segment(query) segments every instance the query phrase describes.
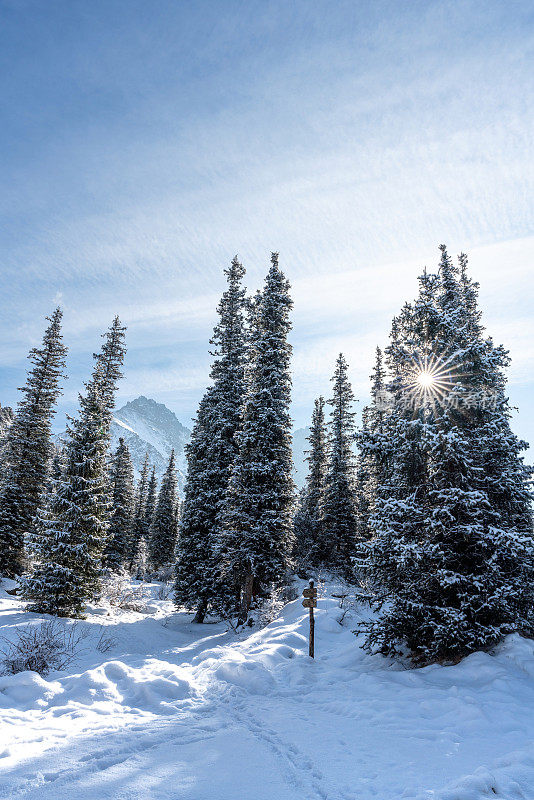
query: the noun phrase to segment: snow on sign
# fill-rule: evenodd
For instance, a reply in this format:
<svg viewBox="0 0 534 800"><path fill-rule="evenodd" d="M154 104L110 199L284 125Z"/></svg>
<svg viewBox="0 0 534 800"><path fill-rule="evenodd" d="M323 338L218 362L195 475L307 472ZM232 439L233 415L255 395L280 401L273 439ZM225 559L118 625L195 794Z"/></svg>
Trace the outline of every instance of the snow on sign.
<svg viewBox="0 0 534 800"><path fill-rule="evenodd" d="M303 590L303 595L305 599L302 601L302 605L309 610L309 656L314 658L314 617L313 608L317 607L317 590L314 586L314 580L309 580L309 588Z"/></svg>

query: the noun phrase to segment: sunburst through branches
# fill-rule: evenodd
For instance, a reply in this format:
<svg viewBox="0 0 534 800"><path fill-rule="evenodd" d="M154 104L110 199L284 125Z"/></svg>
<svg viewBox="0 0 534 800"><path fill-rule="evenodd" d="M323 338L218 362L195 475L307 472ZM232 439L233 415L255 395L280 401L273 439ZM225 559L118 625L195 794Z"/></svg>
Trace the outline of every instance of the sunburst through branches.
<svg viewBox="0 0 534 800"><path fill-rule="evenodd" d="M419 358L414 358L410 367L406 387L412 405L414 409L422 407L435 407L443 403L444 399L448 397L459 376L459 372L455 363L455 356L453 355L447 357L430 354Z"/></svg>

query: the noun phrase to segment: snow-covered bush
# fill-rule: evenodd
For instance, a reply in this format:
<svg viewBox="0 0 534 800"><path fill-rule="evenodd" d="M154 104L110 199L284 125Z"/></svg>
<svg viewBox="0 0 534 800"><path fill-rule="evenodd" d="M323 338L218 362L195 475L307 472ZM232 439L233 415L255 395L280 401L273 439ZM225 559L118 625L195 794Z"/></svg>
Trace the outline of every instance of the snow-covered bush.
<svg viewBox="0 0 534 800"><path fill-rule="evenodd" d="M102 626L100 629L100 634L95 646L96 650L101 653L106 653L112 649L117 643L117 637L112 635L108 634Z"/></svg>
<svg viewBox="0 0 534 800"><path fill-rule="evenodd" d="M156 596L156 600L170 600L173 590L173 583L171 580L167 580L166 582L161 585L157 591Z"/></svg>
<svg viewBox="0 0 534 800"><path fill-rule="evenodd" d="M79 653L81 643L88 635L88 630L80 629L77 624L65 625L57 620L49 620L37 625L30 624L17 630L15 640L2 639L4 646L0 648L1 658L0 662L2 674L15 674L25 671L34 671L45 677L50 671L64 669L71 664Z"/></svg>
<svg viewBox="0 0 534 800"><path fill-rule="evenodd" d="M259 627L264 627L268 625L276 619L285 605L298 597L298 592L296 588L293 584L289 584L278 587L272 587L271 592L260 608L258 613L257 620Z"/></svg>
<svg viewBox="0 0 534 800"><path fill-rule="evenodd" d="M150 596L150 592L146 586L132 584L130 578L121 574L112 573L103 581L101 595L101 599L108 602L110 605L126 611L132 611L141 612L145 610L146 603Z"/></svg>
<svg viewBox="0 0 534 800"><path fill-rule="evenodd" d="M159 581L166 582L174 582L175 574L175 563L170 563L161 567L155 571L154 575L154 579Z"/></svg>

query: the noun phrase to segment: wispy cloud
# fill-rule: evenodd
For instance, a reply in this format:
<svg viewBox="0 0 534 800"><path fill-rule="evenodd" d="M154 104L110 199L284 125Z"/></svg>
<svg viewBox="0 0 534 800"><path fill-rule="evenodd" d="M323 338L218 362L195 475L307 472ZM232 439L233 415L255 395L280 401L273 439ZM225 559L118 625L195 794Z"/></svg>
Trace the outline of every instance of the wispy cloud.
<svg viewBox="0 0 534 800"><path fill-rule="evenodd" d="M515 3L512 11L499 2L368 3L278 2L229 3L223 15L218 4L187 5L162 2L148 14L145 3L131 0L127 15L121 2L68 7L7 6L0 41L0 90L7 103L0 144L6 154L0 195L3 309L0 321L0 355L6 368L0 378L1 401L12 400L23 369L25 353L41 337L43 316L61 299L71 354L72 396L90 365L90 355L115 312L128 324L129 350L123 394L138 391L158 395L188 415L193 411L208 374L207 344L224 280L222 269L237 251L247 268L247 281L252 290L262 282L271 249L279 249L295 297L295 416L302 423L311 395L323 392L336 352L346 350L358 391L364 391L375 341L384 343L392 314L415 293L417 272L436 263L436 245L444 239L453 251L469 249L473 272L479 278L488 329L513 349L513 381L526 381L532 366L526 322L530 313L534 166L531 56L534 30L527 3Z"/></svg>

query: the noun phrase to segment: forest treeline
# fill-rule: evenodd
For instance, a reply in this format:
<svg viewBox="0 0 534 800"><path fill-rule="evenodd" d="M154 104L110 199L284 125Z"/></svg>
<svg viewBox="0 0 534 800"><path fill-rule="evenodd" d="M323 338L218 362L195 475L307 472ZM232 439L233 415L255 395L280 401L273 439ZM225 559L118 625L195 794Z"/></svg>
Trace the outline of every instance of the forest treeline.
<svg viewBox="0 0 534 800"><path fill-rule="evenodd" d="M521 455L527 446L511 431L505 372L510 356L485 333L478 301L478 285L470 277L465 253L454 262L443 245L438 270L421 274L417 299L406 303L392 322L387 347L376 350L369 400L357 426L348 365L343 353L337 358L330 391L315 401L310 428L306 485L298 496L292 479L291 422L291 295L275 252L262 289L250 298L244 286L245 269L235 257L226 271L227 287L217 308L218 318L211 340L211 382L199 405L186 451L188 464L183 502L178 501L174 452L159 486L147 458L136 485L131 457L123 439L110 454L110 426L125 353L125 328L117 317L106 332L61 448L52 444L52 422L64 375L66 352L61 333L61 309L51 315L41 346L29 352L30 368L16 411L1 441L0 506L0 573L18 578L28 609L60 616L81 616L110 573L173 578L176 606L191 609L198 624L209 615L245 625L252 612L289 585L293 575L334 574L356 586L359 598L375 609L366 627L366 648L388 655L409 655L416 664L456 659L476 650L493 646L511 631L532 634L534 547L530 469Z"/></svg>

